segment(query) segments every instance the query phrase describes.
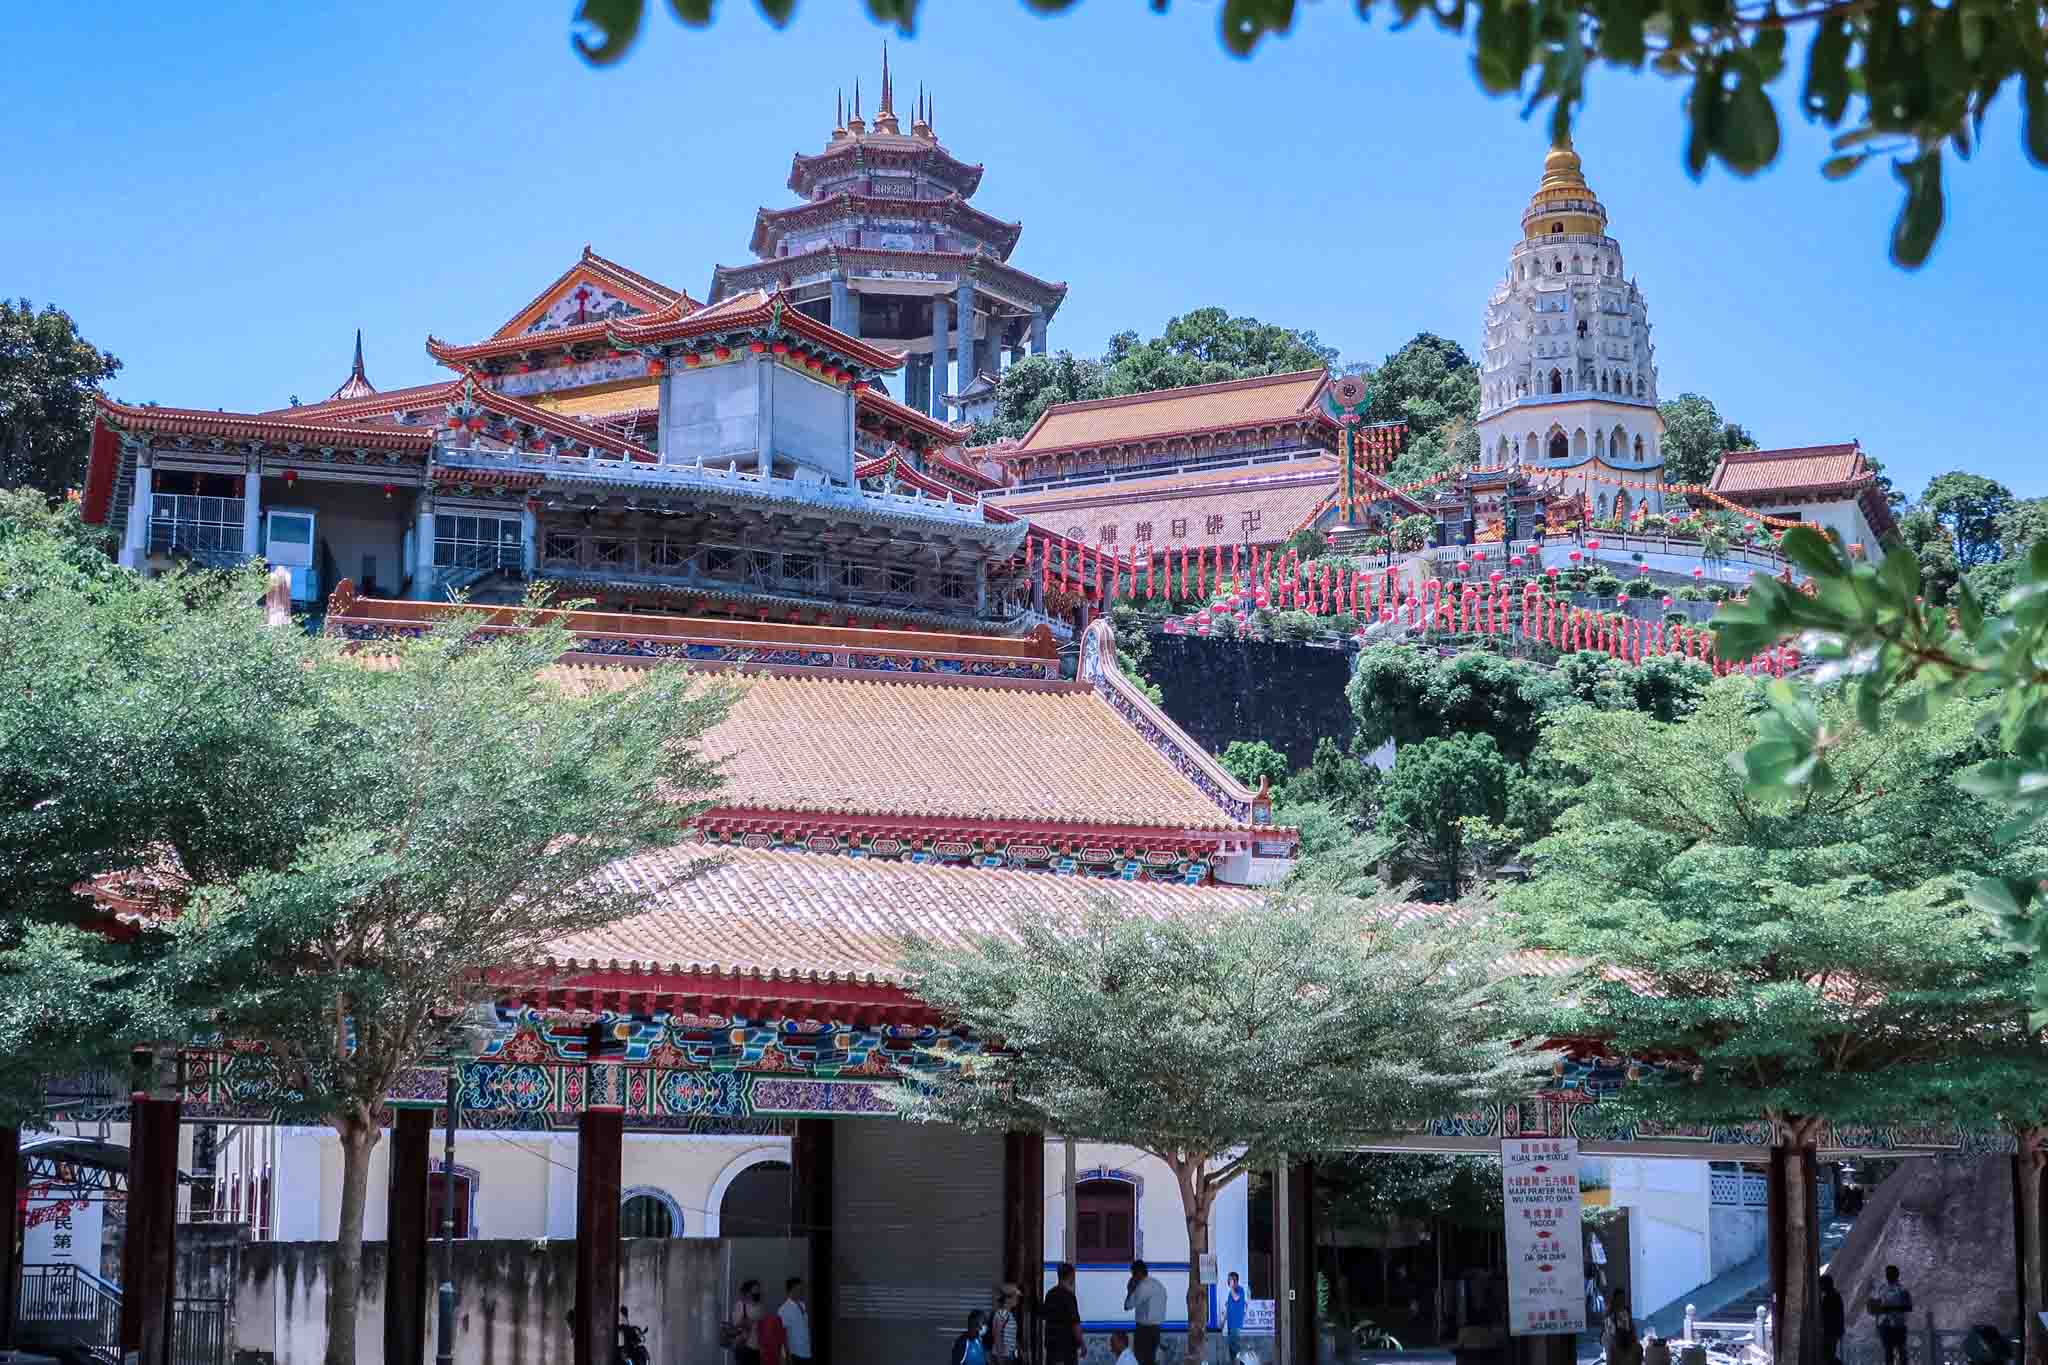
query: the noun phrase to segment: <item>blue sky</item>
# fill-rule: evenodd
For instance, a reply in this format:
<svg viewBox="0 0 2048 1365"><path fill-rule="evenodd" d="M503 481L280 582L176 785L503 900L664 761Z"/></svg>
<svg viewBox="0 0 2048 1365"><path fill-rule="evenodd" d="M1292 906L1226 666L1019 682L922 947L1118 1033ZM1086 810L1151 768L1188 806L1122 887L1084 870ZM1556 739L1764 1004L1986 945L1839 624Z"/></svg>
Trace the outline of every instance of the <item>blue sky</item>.
<svg viewBox="0 0 2048 1365"><path fill-rule="evenodd" d="M0 164L0 291L60 305L127 364L112 389L129 400L247 410L324 396L345 377L353 329L364 328L370 377L382 388L439 378L422 340L484 336L576 257L582 245L701 294L714 264L743 262L756 206L786 204L790 154L817 149L830 129L834 91L861 76L871 108L883 33L853 0L809 0L783 33L731 0L710 31L684 30L653 0L647 30L623 67L593 71L570 52L570 4L161 4L6 6L0 52L16 143ZM934 92L941 141L987 169L976 204L1025 228L1014 262L1070 286L1052 342L1087 354L1122 327L1151 335L1170 314L1210 304L1317 331L1347 359L1377 359L1421 329L1476 347L1485 297L1504 265L1547 143L1543 125L1480 93L1458 39L1360 24L1349 4L1306 5L1296 32L1240 62L1219 48L1212 4L1183 3L1161 18L1137 0L1099 0L1051 20L999 0L929 0L918 36L891 42L903 104L921 80ZM1780 164L1754 180L1682 174L1679 88L1655 78L1600 72L1576 141L1650 307L1664 394L1704 391L1769 446L1860 439L1910 492L1941 470L1966 466L2043 495L2041 333L2048 176L2022 160L2015 98L2001 100L1975 163L1949 165L1949 224L1930 264L1907 275L1884 257L1896 190L1881 165L1837 185L1817 175L1826 139L1796 117L1797 63L1776 91L1787 126Z"/></svg>

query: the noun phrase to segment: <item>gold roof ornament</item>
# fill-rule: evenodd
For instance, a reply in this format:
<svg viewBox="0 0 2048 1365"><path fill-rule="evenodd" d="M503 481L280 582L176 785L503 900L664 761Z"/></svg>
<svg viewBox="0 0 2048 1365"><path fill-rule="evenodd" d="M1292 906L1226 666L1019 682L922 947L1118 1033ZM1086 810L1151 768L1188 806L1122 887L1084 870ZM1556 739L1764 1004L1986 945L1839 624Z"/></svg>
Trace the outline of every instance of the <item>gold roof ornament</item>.
<svg viewBox="0 0 2048 1365"><path fill-rule="evenodd" d="M1607 220L1606 210L1586 182L1580 158L1567 139L1546 154L1542 179L1521 218L1525 237L1538 240L1554 235L1605 235Z"/></svg>

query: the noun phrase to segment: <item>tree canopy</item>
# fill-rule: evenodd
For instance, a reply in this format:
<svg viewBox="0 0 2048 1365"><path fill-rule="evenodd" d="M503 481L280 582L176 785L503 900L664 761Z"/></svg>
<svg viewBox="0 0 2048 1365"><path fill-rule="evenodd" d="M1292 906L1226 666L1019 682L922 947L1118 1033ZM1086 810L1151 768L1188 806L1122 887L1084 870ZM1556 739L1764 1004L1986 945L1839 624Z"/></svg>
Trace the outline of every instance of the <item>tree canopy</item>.
<svg viewBox="0 0 2048 1365"><path fill-rule="evenodd" d="M1658 406L1666 431L1659 447L1664 462L1663 481L1674 484L1708 484L1723 451L1757 449L1757 442L1746 428L1723 418L1711 398L1688 392Z"/></svg>
<svg viewBox="0 0 2048 1365"><path fill-rule="evenodd" d="M1365 417L1372 422L1405 422L1408 428L1402 450L1388 476L1395 485L1417 482L1443 472L1476 463L1481 453L1475 428L1481 393L1477 366L1457 343L1426 332L1417 334L1367 374L1371 398Z"/></svg>
<svg viewBox="0 0 2048 1365"><path fill-rule="evenodd" d="M82 485L86 468L95 400L102 382L120 370L121 361L82 338L69 314L48 305L38 311L27 298L0 301L0 487L31 487L55 498Z"/></svg>
<svg viewBox="0 0 2048 1365"><path fill-rule="evenodd" d="M1948 532L1957 562L1966 569L1998 559L2003 553L2000 518L2014 502L2012 492L1997 481L1965 471L1952 471L1934 477L1915 506L1933 515Z"/></svg>
<svg viewBox="0 0 2048 1365"><path fill-rule="evenodd" d="M1520 98L1524 117L1547 105L1553 142L1566 139L1595 69L1648 70L1683 87L1684 166L1696 181L1716 162L1738 176L1751 176L1778 160L1781 144L1778 99L1790 71L1798 72L1797 111L1833 132L1834 152L1820 167L1829 180L1850 177L1873 159L1885 161L1905 194L1890 237L1891 258L1908 269L1924 263L1939 234L1947 207L1942 179L1946 149L1967 159L1975 150L1984 113L2002 90L2013 89L2022 111L2022 153L2037 166L2048 165L2048 77L2043 0L1990 0L1970 9L1918 0L1887 8L1807 0L1789 5L1674 8L1657 0L1544 0L1536 6L1508 0L1430 7L1417 0L1358 0L1361 20L1388 15L1398 28L1426 15L1437 28L1470 40L1474 73L1486 94ZM576 49L593 64L615 63L631 49L643 25L648 0L581 0ZM1292 29L1297 0L1227 0L1217 7L1221 42L1233 55L1249 56L1266 35ZM920 0L863 0L869 16L911 34L921 11ZM670 0L670 12L693 27L711 23L715 0ZM795 14L795 0L759 0L761 13L779 27ZM1042 14L1067 11L1075 0L1028 0Z"/></svg>

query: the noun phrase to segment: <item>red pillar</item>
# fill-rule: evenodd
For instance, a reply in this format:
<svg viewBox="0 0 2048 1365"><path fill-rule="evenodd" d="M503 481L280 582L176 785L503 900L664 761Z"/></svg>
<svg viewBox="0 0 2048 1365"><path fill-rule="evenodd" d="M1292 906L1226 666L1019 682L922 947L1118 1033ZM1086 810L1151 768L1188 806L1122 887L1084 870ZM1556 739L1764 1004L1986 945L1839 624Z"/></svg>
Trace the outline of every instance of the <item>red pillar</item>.
<svg viewBox="0 0 2048 1365"><path fill-rule="evenodd" d="M12 1348L14 1319L17 1303L16 1287L20 1270L21 1230L19 1212L23 1193L20 1182L20 1134L17 1127L0 1127L0 1221L0 1261L0 1353Z"/></svg>
<svg viewBox="0 0 2048 1365"><path fill-rule="evenodd" d="M623 1119L623 1073L616 1063L598 1059L599 1029L594 1026L590 1044L591 1060L586 1069L586 1104L579 1125L575 1330L574 1365L612 1365L619 1302L619 1236Z"/></svg>
<svg viewBox="0 0 2048 1365"><path fill-rule="evenodd" d="M1045 1139L1041 1132L1010 1132L1005 1135L1004 1168L1004 1277L1020 1289L1019 1344L1026 1362L1042 1360L1040 1310L1042 1294L1045 1232Z"/></svg>
<svg viewBox="0 0 2048 1365"><path fill-rule="evenodd" d="M384 1360L387 1365L425 1365L425 1312L428 1301L429 1214L428 1197L433 1111L429 1109L402 1109L397 1111L390 1137L390 1180L387 1196L387 1268L384 1310Z"/></svg>
<svg viewBox="0 0 2048 1365"><path fill-rule="evenodd" d="M133 1055L136 1080L131 1096L127 1223L124 1246L119 1341L123 1356L134 1351L140 1365L170 1365L170 1315L174 1289L177 1185L180 1112L173 1051L159 1057L144 1048Z"/></svg>
<svg viewBox="0 0 2048 1365"><path fill-rule="evenodd" d="M810 1251L806 1279L814 1359L830 1361L833 1318L833 1227L834 1131L831 1120L799 1118L792 1136L792 1202L797 1221L808 1232Z"/></svg>

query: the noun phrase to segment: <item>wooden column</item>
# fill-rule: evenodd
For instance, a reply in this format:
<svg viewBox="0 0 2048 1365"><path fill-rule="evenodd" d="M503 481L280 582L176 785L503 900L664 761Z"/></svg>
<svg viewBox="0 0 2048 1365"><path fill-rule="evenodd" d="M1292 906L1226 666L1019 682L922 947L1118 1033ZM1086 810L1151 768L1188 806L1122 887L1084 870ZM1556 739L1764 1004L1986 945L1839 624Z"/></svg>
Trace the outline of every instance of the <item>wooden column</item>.
<svg viewBox="0 0 2048 1365"><path fill-rule="evenodd" d="M399 1109L391 1129L387 1200L387 1270L384 1307L384 1365L425 1365L425 1311L428 1303L429 1223L428 1198L433 1111L429 1109Z"/></svg>
<svg viewBox="0 0 2048 1365"><path fill-rule="evenodd" d="M1770 1152L1768 1171L1769 1248L1774 1320L1773 1356L1778 1365L1820 1365L1822 1353L1818 1305L1818 1229L1816 1186L1818 1159L1813 1142L1815 1123L1802 1121L1782 1124Z"/></svg>
<svg viewBox="0 0 2048 1365"><path fill-rule="evenodd" d="M119 1342L122 1354L136 1353L140 1365L170 1365L170 1318L174 1287L180 1106L174 1050L158 1054L139 1048L131 1059L135 1078L131 1094L127 1218L123 1257Z"/></svg>
<svg viewBox="0 0 2048 1365"><path fill-rule="evenodd" d="M1287 1280L1280 1289L1289 1296L1292 1308L1287 1342L1282 1343L1282 1365L1312 1365L1316 1361L1319 1324L1317 1318L1317 1242L1314 1191L1314 1162L1305 1160L1291 1163L1287 1173Z"/></svg>
<svg viewBox="0 0 2048 1365"><path fill-rule="evenodd" d="M1042 1359L1040 1312L1042 1296L1045 1231L1045 1141L1042 1132L1012 1132L1005 1134L1004 1171L1004 1278L1020 1288L1019 1341L1024 1360L1032 1362Z"/></svg>
<svg viewBox="0 0 2048 1365"><path fill-rule="evenodd" d="M593 1026L586 1069L585 1108L579 1119L576 1227L577 1231L574 1365L612 1365L619 1304L619 1240L623 1121L623 1072L617 1062L601 1057L601 1026Z"/></svg>
<svg viewBox="0 0 2048 1365"><path fill-rule="evenodd" d="M832 1282L834 1249L833 1226L834 1130L830 1119L798 1118L791 1142L792 1174L792 1200L794 1217L809 1237L809 1260L806 1274L808 1307L814 1359L830 1362L832 1329L835 1317Z"/></svg>
<svg viewBox="0 0 2048 1365"><path fill-rule="evenodd" d="M17 1299L16 1288L21 1267L20 1251L22 1231L18 1214L22 1195L20 1184L20 1134L18 1128L0 1126L0 1353L10 1349L14 1340L13 1330Z"/></svg>
<svg viewBox="0 0 2048 1365"><path fill-rule="evenodd" d="M2048 1237L2048 1179L2044 1179L2044 1165L2048 1165L2048 1133L2036 1129L2020 1132L2016 1154L2011 1158L2014 1199L2015 1264L2017 1299L2021 1313L2021 1360L2048 1359L2048 1333L2043 1332L2038 1315L2048 1308Z"/></svg>

